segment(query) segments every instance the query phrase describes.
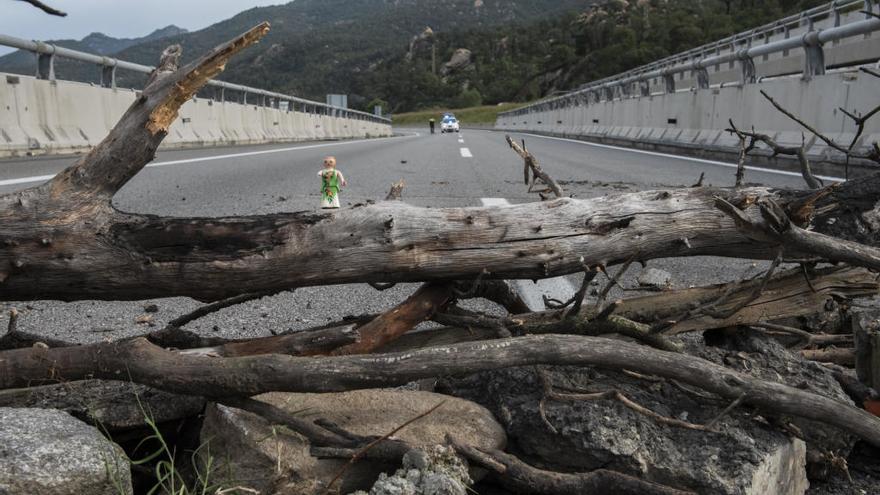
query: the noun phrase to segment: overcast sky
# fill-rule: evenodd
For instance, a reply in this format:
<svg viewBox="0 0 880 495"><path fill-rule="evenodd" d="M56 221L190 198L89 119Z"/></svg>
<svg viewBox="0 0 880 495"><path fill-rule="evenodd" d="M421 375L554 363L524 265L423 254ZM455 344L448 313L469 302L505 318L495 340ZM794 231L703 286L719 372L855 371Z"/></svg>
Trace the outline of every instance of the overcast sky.
<svg viewBox="0 0 880 495"><path fill-rule="evenodd" d="M0 33L27 39L80 39L92 32L100 32L116 38L130 38L144 36L156 29L172 24L193 31L203 28L253 7L286 3L290 0L42 0L47 4L68 13L66 17L50 16L24 2L16 0L0 0ZM0 45L0 55L14 50Z"/></svg>

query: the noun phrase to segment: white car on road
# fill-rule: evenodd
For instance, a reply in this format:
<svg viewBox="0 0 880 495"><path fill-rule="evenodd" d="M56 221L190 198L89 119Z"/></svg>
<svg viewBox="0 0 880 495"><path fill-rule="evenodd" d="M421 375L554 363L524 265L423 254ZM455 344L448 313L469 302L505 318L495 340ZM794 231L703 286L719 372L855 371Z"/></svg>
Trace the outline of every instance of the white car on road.
<svg viewBox="0 0 880 495"><path fill-rule="evenodd" d="M460 132L460 126L458 120L454 117L450 117L446 116L441 122L441 133L454 132Z"/></svg>

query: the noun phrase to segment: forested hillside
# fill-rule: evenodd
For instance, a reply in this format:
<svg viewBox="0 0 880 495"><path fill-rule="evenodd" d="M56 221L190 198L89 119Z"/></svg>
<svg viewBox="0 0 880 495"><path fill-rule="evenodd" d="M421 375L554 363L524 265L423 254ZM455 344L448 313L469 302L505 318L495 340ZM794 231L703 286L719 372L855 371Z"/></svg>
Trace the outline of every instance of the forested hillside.
<svg viewBox="0 0 880 495"><path fill-rule="evenodd" d="M793 13L824 3L820 0L631 0L612 0L598 3L577 13L570 13L546 20L508 24L492 28L443 31L435 31L431 38L439 60L436 71L433 67L431 46L423 43L401 48L397 56L384 61L370 72L355 75L353 92L382 97L393 111L403 111L434 106L443 107L469 106L515 101L528 101L554 92L572 89L586 82L611 75L772 21ZM462 47L470 52L467 63L453 67L444 66Z"/></svg>
<svg viewBox="0 0 880 495"><path fill-rule="evenodd" d="M273 29L259 45L244 52L226 70L222 79L320 100L328 93L347 93L352 106L372 110L373 105L381 102L387 111L402 112L432 107L466 107L504 102L527 101L583 84L774 20L824 2L820 0L297 0L283 5L254 8L202 30L140 42L112 54L118 58L153 65L166 44L181 43L185 62L265 19ZM94 79L99 72L91 65L60 64L57 71L62 78ZM143 75L120 72L119 81L122 86L140 86ZM0 70L33 73L33 56L26 67L0 66Z"/></svg>

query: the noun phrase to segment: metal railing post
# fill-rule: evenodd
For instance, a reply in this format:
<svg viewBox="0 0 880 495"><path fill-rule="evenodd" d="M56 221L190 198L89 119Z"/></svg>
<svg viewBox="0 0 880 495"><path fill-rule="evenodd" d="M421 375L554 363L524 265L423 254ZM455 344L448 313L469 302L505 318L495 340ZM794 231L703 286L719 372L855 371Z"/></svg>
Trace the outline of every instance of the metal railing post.
<svg viewBox="0 0 880 495"><path fill-rule="evenodd" d="M665 87L665 93L675 93L676 89L675 84L674 73L664 72L662 76L664 81Z"/></svg>
<svg viewBox="0 0 880 495"><path fill-rule="evenodd" d="M603 88L604 90L604 94L606 102L607 101L612 101L614 98L614 94L613 87L609 86L607 86Z"/></svg>
<svg viewBox="0 0 880 495"><path fill-rule="evenodd" d="M737 58L740 62L741 68L741 81L743 85L755 83L756 81L756 70L754 60L748 55L748 48L740 50L737 54Z"/></svg>
<svg viewBox="0 0 880 495"><path fill-rule="evenodd" d="M48 54L44 53L37 53L37 61L36 78L38 79L54 81L56 79L55 75L54 66L55 54L53 53Z"/></svg>
<svg viewBox="0 0 880 495"><path fill-rule="evenodd" d="M700 89L708 89L710 84L709 74L707 68L705 67L698 61L695 65L694 70L696 72L697 80L697 87Z"/></svg>
<svg viewBox="0 0 880 495"><path fill-rule="evenodd" d="M105 65L101 65L101 86L107 88L116 88L116 66L115 64L111 66Z"/></svg>
<svg viewBox="0 0 880 495"><path fill-rule="evenodd" d="M803 72L803 79L808 80L814 76L825 74L825 65L824 50L821 42L819 39L819 31L811 31L804 34L803 38L805 55L805 62Z"/></svg>

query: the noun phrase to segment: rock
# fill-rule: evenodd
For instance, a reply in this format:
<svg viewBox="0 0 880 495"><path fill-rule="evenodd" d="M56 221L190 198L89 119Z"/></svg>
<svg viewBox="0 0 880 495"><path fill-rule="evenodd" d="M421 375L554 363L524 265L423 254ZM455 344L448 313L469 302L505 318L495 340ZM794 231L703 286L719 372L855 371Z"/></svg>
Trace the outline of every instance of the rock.
<svg viewBox="0 0 880 495"><path fill-rule="evenodd" d="M430 448L410 451L403 458L403 466L390 476L382 473L368 493L360 491L352 495L467 495L469 486L472 482L465 464L450 447L438 445Z"/></svg>
<svg viewBox="0 0 880 495"><path fill-rule="evenodd" d="M463 70L471 66L472 53L470 50L463 48L458 48L453 54L449 61L445 63L441 69L441 75L445 76L451 73Z"/></svg>
<svg viewBox="0 0 880 495"><path fill-rule="evenodd" d="M154 303L150 303L143 306L144 311L147 313L156 313L160 310L159 309L158 305Z"/></svg>
<svg viewBox="0 0 880 495"><path fill-rule="evenodd" d="M527 462L541 468L562 471L588 471L602 467L699 493L738 495L770 493L779 494L802 494L808 487L805 444L774 425L773 420L748 407L739 407L722 417L712 433L664 425L613 400L597 400L566 402L546 400L544 409L547 421L555 428L555 433L542 418L539 406L544 391L537 370L545 369L558 387L591 391L618 390L632 400L660 414L698 424L706 424L719 415L729 402L705 400L669 382L641 379L619 372L583 367L524 367L485 372L458 379L444 379L436 390L478 402L494 413L505 427L513 450ZM805 360L760 333L744 332L725 339L715 347L704 346L701 335L689 335L685 343L688 352L762 378L781 382L845 402L849 400L830 373L817 364ZM824 452L836 452L845 457L853 446L853 438L833 427L806 420L792 418L791 422L803 432L809 447Z"/></svg>
<svg viewBox="0 0 880 495"><path fill-rule="evenodd" d="M763 379L781 382L800 389L829 397L844 403L852 404L852 400L842 388L830 370L815 362L806 360L782 346L779 342L763 333L744 329L739 329L733 332L719 331L706 332L706 340L711 346L704 346L692 339L700 337L693 334L687 342L688 352L708 360ZM808 448L819 454L833 452L843 457L848 456L856 441L853 436L826 424L799 418L791 418L790 422L803 432ZM817 466L811 466L814 472L820 471Z"/></svg>
<svg viewBox="0 0 880 495"><path fill-rule="evenodd" d="M652 268L647 268L641 272L637 279L638 284L643 287L665 289L671 286L672 280L671 274L663 270Z"/></svg>
<svg viewBox="0 0 880 495"><path fill-rule="evenodd" d="M0 407L19 407L63 410L84 421L100 425L102 429L112 432L146 426L145 413L150 414L157 423L165 422L199 415L204 408L205 400L199 397L178 395L127 382L117 381L85 380L69 383L0 391Z"/></svg>
<svg viewBox="0 0 880 495"><path fill-rule="evenodd" d="M411 61L415 57L423 53L429 53L434 43L434 32L430 27L426 27L424 31L418 35L414 36L411 41L406 57L406 61Z"/></svg>
<svg viewBox="0 0 880 495"><path fill-rule="evenodd" d="M7 495L123 495L132 493L131 477L129 463L122 449L108 440L95 428L85 424L64 412L55 410L12 408L0 408L0 493Z"/></svg>
<svg viewBox="0 0 880 495"><path fill-rule="evenodd" d="M506 437L502 428L486 409L472 402L427 392L380 389L324 394L273 393L261 395L258 399L310 418L324 418L358 435L382 436L440 402L447 401L442 407L394 435L418 448L445 443L446 434L452 432L464 442L483 448L504 448ZM283 493L304 493L315 488L312 479L328 483L348 460L341 459L317 459L310 456L308 443L303 437L288 430L273 429L265 420L253 414L219 405L209 404L201 434L201 442L210 442L210 452L223 452L223 464L217 470L237 480L249 480L248 487L262 491L277 480L277 473L293 473ZM363 460L349 467L338 488L344 493L369 488L381 473L393 471L397 466Z"/></svg>

